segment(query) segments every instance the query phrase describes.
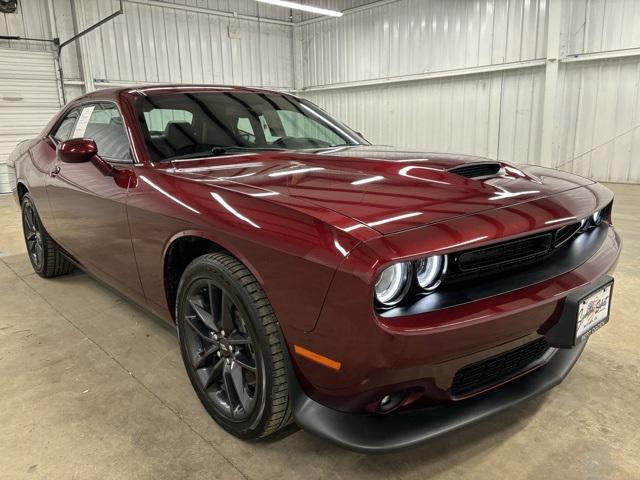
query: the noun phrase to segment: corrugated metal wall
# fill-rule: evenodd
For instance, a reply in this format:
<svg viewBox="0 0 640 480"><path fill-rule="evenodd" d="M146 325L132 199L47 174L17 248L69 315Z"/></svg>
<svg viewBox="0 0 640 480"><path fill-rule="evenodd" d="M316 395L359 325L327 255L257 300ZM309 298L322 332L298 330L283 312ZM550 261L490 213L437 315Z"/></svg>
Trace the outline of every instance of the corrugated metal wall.
<svg viewBox="0 0 640 480"><path fill-rule="evenodd" d="M561 92L559 100L558 153L555 160L560 167L592 178L622 182L640 183L640 2L636 0L607 1L603 0L573 0L565 3L564 16L564 33L566 60L581 59L581 54L596 55L591 61L564 61L561 71ZM600 56L607 57L610 53L614 58L598 58L598 52L605 52Z"/></svg>
<svg viewBox="0 0 640 480"><path fill-rule="evenodd" d="M539 162L542 114L545 75L544 68L539 67L456 76L455 70L465 70L480 66L529 61L544 58L546 53L546 1L482 0L402 0L358 11L337 20L316 20L300 27L302 78L307 97L343 119L374 142L427 150L466 153L523 162ZM408 80L394 85L356 86L357 82L394 80L399 78ZM421 80L410 77L454 70L450 77ZM347 88L323 91L321 87L341 84Z"/></svg>
<svg viewBox="0 0 640 480"><path fill-rule="evenodd" d="M559 138L559 153L556 164L561 168L592 178L622 182L640 183L640 61L638 57L630 59L608 60L566 64L560 109L561 113L558 132Z"/></svg>
<svg viewBox="0 0 640 480"><path fill-rule="evenodd" d="M222 12L235 12L240 15L247 15L259 17L267 19L284 20L289 20L290 14L289 10L284 8L256 2L255 0L161 0L162 2L193 7L205 8Z"/></svg>
<svg viewBox="0 0 640 480"><path fill-rule="evenodd" d="M13 169L9 169L5 162L11 152L20 141L36 136L60 107L60 101L53 55L47 51L24 50L0 48L0 193L9 192L14 173Z"/></svg>
<svg viewBox="0 0 640 480"><path fill-rule="evenodd" d="M148 83L215 83L263 86L289 90L293 89L292 32L290 12L286 9L260 4L252 0L126 0L125 13L65 48L61 56L67 100L90 90L109 86ZM0 40L0 192L8 191L8 170L4 162L15 144L38 133L59 108L57 78L52 44L44 42ZM57 36L63 41L85 28L106 17L119 8L118 0L20 0L17 13L0 15L0 35L4 35L50 39Z"/></svg>
<svg viewBox="0 0 640 480"><path fill-rule="evenodd" d="M93 75L98 81L133 82L206 83L222 83L283 88L291 88L293 84L292 73L292 63L291 26L219 16L201 11L194 11L165 7L158 3L125 2L125 16L120 16L87 36L86 42L94 47L90 56ZM92 24L117 9L117 1L93 0L83 0L80 10L83 28Z"/></svg>
<svg viewBox="0 0 640 480"><path fill-rule="evenodd" d="M292 67L292 28L289 24L290 13L287 9L261 4L253 0L125 0L125 15L116 18L85 37L87 70L98 83L159 83L168 82L191 83L227 83L288 89L293 88ZM20 0L18 12L14 14L0 14L0 35L14 35L44 38L60 37L63 41L74 34L117 10L119 5L118 0L50 0L54 19L50 21L47 0ZM77 84L82 77L77 42L64 48L61 59L66 79ZM50 50L51 46L45 43L0 40L0 47L27 49Z"/></svg>
<svg viewBox="0 0 640 480"><path fill-rule="evenodd" d="M300 27L303 64L302 74L305 87L414 74L444 70L541 58L545 55L545 0L518 1L512 0L403 0L360 11L335 19L317 21Z"/></svg>
<svg viewBox="0 0 640 480"><path fill-rule="evenodd" d="M126 14L86 37L84 54L75 43L64 50L61 60L65 75L68 99L89 89L120 84L178 82L230 83L302 90L302 94L336 114L373 141L414 148L479 154L507 160L551 164L600 179L640 183L640 0L566 0L562 2L558 75L551 90L546 68L551 5L548 0L306 0L310 4L348 11L338 19L293 12L247 0L126 0ZM0 34L65 38L118 8L116 0L21 0L18 15L0 15ZM0 47L41 50L50 48L42 43L0 41ZM550 117L544 101L556 109ZM552 122L551 135L543 138ZM49 4L55 15L49 19Z"/></svg>
<svg viewBox="0 0 640 480"><path fill-rule="evenodd" d="M395 85L347 89L325 92L310 92L303 95L332 113L375 143L404 146L430 151L454 152L513 159L522 162L535 162L539 158L541 114L540 105L544 87L544 74L541 68L406 83Z"/></svg>
<svg viewBox="0 0 640 480"><path fill-rule="evenodd" d="M567 45L566 50L567 54L590 52L596 52L636 47L640 47L640 2L633 0L565 0L565 7L564 16Z"/></svg>
<svg viewBox="0 0 640 480"><path fill-rule="evenodd" d="M0 14L0 35L7 36L15 36L35 38L51 38L46 5L46 1L42 0L20 0L18 3L18 9L16 13L12 14ZM48 48L47 44L39 42L27 42L0 40L0 48L11 48L43 50Z"/></svg>
<svg viewBox="0 0 640 480"><path fill-rule="evenodd" d="M477 154L510 161L548 164L603 180L640 183L640 50L640 1L571 0L561 3L560 62L556 94L549 103L554 106L551 158L545 158L541 144L543 134L549 0L401 0L381 2L334 19L313 18L296 27L298 82L304 96L337 115L374 142L419 149ZM615 56L618 48L625 58L582 59L582 53L608 52L603 56Z"/></svg>
<svg viewBox="0 0 640 480"><path fill-rule="evenodd" d="M300 3L306 4L322 8L333 10L344 11L376 2L376 0L296 0ZM320 17L318 14L295 10L294 9L293 15L296 22L311 20Z"/></svg>

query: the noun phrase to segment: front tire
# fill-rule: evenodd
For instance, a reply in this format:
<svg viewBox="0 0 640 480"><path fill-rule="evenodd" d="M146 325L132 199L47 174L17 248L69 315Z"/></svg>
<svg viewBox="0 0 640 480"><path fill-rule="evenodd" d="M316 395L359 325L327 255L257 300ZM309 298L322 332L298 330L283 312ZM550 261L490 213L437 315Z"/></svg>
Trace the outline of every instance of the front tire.
<svg viewBox="0 0 640 480"><path fill-rule="evenodd" d="M33 201L28 193L25 193L21 201L23 230L29 258L35 272L42 277L49 278L66 274L73 270L73 266L63 255L59 248L47 233L37 213Z"/></svg>
<svg viewBox="0 0 640 480"><path fill-rule="evenodd" d="M196 258L185 270L178 289L176 315L182 358L192 384L200 400L213 419L226 430L239 438L254 439L266 436L287 425L292 419L284 357L285 349L276 317L268 300L254 276L235 258L225 253L213 253Z"/></svg>

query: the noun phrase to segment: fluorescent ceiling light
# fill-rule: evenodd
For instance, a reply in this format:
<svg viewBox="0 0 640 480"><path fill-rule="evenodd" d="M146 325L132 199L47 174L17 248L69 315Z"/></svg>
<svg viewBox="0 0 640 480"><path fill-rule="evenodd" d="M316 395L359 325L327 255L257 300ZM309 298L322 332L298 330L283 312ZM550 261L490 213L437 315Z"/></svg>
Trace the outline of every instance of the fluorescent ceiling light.
<svg viewBox="0 0 640 480"><path fill-rule="evenodd" d="M257 0L258 2L265 3L288 8L306 11L323 15L331 16L336 17L340 17L344 14L338 11L326 9L321 8L302 4L295 2L280 0Z"/></svg>

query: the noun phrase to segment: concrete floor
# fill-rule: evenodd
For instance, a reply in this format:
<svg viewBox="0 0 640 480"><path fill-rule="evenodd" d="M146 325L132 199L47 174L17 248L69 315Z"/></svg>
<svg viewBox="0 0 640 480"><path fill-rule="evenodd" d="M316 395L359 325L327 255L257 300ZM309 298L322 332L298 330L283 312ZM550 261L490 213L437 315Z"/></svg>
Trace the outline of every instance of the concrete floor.
<svg viewBox="0 0 640 480"><path fill-rule="evenodd" d="M610 185L617 195L613 220L625 238L624 252L618 268L611 322L592 337L584 354L565 382L547 394L486 421L413 450L394 455L370 457L346 451L292 427L277 438L245 444L225 433L208 417L192 390L180 360L175 333L164 325L81 273L44 281L31 271L21 236L19 211L10 196L0 197L0 478L150 478L294 479L427 478L557 478L568 479L640 478L640 372L638 313L640 309L640 186Z"/></svg>

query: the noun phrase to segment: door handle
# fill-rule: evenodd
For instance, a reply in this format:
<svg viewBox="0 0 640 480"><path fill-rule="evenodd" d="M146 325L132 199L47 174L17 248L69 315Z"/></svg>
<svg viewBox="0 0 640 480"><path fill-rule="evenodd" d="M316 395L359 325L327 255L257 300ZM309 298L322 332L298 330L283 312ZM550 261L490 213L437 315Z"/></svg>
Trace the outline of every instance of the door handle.
<svg viewBox="0 0 640 480"><path fill-rule="evenodd" d="M52 169L51 169L49 173L50 177L54 177L58 175L61 169L59 165L57 165Z"/></svg>

